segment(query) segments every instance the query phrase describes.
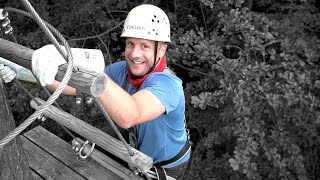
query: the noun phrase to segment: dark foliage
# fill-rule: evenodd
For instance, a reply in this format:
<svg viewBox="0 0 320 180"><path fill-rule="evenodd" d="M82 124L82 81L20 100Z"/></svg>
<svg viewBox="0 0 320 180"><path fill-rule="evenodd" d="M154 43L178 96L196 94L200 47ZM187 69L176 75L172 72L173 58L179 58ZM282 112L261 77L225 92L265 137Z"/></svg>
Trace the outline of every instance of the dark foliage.
<svg viewBox="0 0 320 180"><path fill-rule="evenodd" d="M187 111L186 112L187 124L191 131L191 139L193 143L193 158L186 179L280 179L319 180L320 173L319 150L320 115L319 111L320 69L320 26L319 1L315 0L193 0L189 1L181 0L145 1L157 5L166 11L172 23L172 39L167 56L170 65L184 81ZM104 1L91 0L89 1L33 0L32 4L42 18L58 29L66 38L72 47L100 48L104 53L106 64L114 62L123 57L123 42L119 37L123 21L130 9L143 1L114 0ZM17 14L9 14L19 43L34 49L48 43L48 39L32 20ZM57 102L68 112L111 134L112 132L96 107L86 105L76 106L74 97L61 96ZM15 85L8 83L7 88L10 103L16 120L19 124L33 112L29 104L30 98ZM68 140L66 135L51 119L44 122L35 122L32 126L40 124L56 134ZM47 98L41 89L34 84L23 83L33 95L45 99ZM23 9L20 1L8 1L5 5Z"/></svg>

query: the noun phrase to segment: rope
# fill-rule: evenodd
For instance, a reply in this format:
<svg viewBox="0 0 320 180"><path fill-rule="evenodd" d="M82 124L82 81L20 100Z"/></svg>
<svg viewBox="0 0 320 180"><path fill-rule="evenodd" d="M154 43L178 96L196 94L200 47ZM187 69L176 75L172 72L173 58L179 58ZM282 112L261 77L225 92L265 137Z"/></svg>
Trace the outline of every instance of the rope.
<svg viewBox="0 0 320 180"><path fill-rule="evenodd" d="M45 21L41 20L41 19L33 9L31 8L28 8L30 12L34 14L34 16L27 12L19 9L8 7L4 9L5 11L18 13L33 19L34 19L35 16L37 23L42 27L44 31L53 43L62 56L67 60L67 59L64 53L59 45L55 45L57 44L57 42L53 36L50 32L50 31L56 35L63 43L70 54L71 54L69 48L70 48L67 42L62 36L60 32L50 24ZM52 103L56 103L54 104L61 109L61 107L55 102L54 102L61 93L62 91L59 93L58 89L62 85L63 79L59 87L58 88L41 108L32 115L22 124L18 127L11 133L1 141L0 142L0 152L2 147L18 134L19 134L28 126L38 117L42 114L43 113L40 113L45 111L41 109L47 109ZM124 145L131 156L135 154L134 153L130 148L121 134L113 122L111 118L102 106L100 102L97 99L96 101L100 109L103 113L105 117L108 121ZM61 126L73 139L77 138L67 129L63 126L61 124ZM35 99L26 89L21 86L34 101L39 105L41 105ZM69 69L69 65L70 63L68 61L68 68L67 72L65 76L66 78ZM43 88L47 93L50 97L50 93L46 90L48 89ZM26 1L25 6L29 7L29 5ZM56 98L55 99L55 94L58 94ZM63 86L62 90L63 90L65 86ZM69 77L68 81L71 78ZM21 85L20 83L17 85Z"/></svg>
<svg viewBox="0 0 320 180"><path fill-rule="evenodd" d="M131 156L135 154L134 153L130 148L117 128L114 124L110 117L100 103L99 103L97 99L96 101L98 105L98 106L104 115L106 119L107 119L109 123L112 127L118 136L119 138L125 146ZM18 13L28 17L31 18L33 18L31 14L25 11L19 9L7 7L3 10L10 12ZM59 31L48 23L44 21L43 21L46 26L57 36L59 35ZM73 135L72 136L70 131L69 133L68 131L63 125L62 127L66 130L68 134L75 139ZM61 109L61 108L55 101L55 105ZM47 91L45 88L43 89ZM38 105L37 101L35 101ZM59 48L61 47L59 46L58 46Z"/></svg>
<svg viewBox="0 0 320 180"><path fill-rule="evenodd" d="M110 125L111 125L113 129L128 151L131 156L135 154L134 153L130 148L129 145L128 145L123 137L113 122L111 118L105 110L99 101L96 98L96 101L100 110L108 121ZM19 9L13 8L5 8L6 11L12 12L19 13L28 17L32 18L32 17L29 13ZM44 21L44 22L49 29L55 34L58 32L55 28L48 23ZM62 127L64 127L63 125Z"/></svg>
<svg viewBox="0 0 320 180"><path fill-rule="evenodd" d="M18 79L14 79L14 83L20 87L30 98L36 102L39 107L42 104L26 89L25 88L20 82ZM64 131L68 134L74 139L76 138L71 132L71 131L67 129L67 128L62 125L58 123ZM15 37L12 32L8 34L9 39L12 39L10 40L16 43L18 43L16 38ZM44 87L40 85L40 86L45 92L48 96L49 97L51 96L50 92ZM60 105L55 101L54 100L54 104L60 109L62 109ZM37 80L37 81L39 85L39 81L37 77L35 77Z"/></svg>
<svg viewBox="0 0 320 180"><path fill-rule="evenodd" d="M45 111L59 96L62 92L63 90L66 86L71 77L73 66L74 68L73 59L71 53L70 48L68 44L62 35L57 31L58 37L64 44L66 48L67 54L66 61L69 58L67 69L65 75L57 89L55 91L49 98L40 108L40 109L35 112L21 124L16 128L0 141L0 151L2 151L5 144L7 144L19 134L35 120L45 112ZM57 41L48 28L42 20L28 1L29 0L22 0L22 2L33 16L38 24L46 34L57 49L60 48L60 47ZM58 51L61 53L64 51Z"/></svg>
<svg viewBox="0 0 320 180"><path fill-rule="evenodd" d="M68 44L68 43L60 32L50 24L48 22L44 21L41 18L42 22L40 26L48 27L46 28L50 29L47 31L51 32L57 36L65 47L66 47L68 55L69 53L71 57L72 56L70 48ZM38 19L36 19L29 13L25 11L19 9L8 7L4 8L5 11L12 12L24 15L25 16L35 20L35 21ZM56 40L52 42L55 47L56 47L59 52L64 58L68 63L68 58L66 55L66 54L59 45L55 43ZM51 33L50 37L54 39L54 38ZM76 70L78 69L74 68L75 71L78 71Z"/></svg>
<svg viewBox="0 0 320 180"><path fill-rule="evenodd" d="M49 92L44 88L47 93L50 97L42 106L21 124L0 141L0 152L2 152L4 146L8 143L18 135L33 122L44 113L47 108L52 104L55 103L55 105L61 109L61 108L55 101L63 91L71 77L72 69L76 71L77 70L73 63L73 59L71 51L68 43L65 39L61 33L48 23L42 20L29 2L28 0L21 0L26 7L30 13L18 9L12 8L5 8L5 10L22 14L26 16L35 20L49 38L51 42L68 63L67 69L64 77L58 87L51 96ZM124 145L131 156L133 157L134 153L130 148L106 111L100 102L96 98L96 101L100 109ZM64 46L67 52L67 56L65 53L60 46L60 45L55 38L52 33L53 33L60 39ZM27 92L28 96L30 96L38 105L40 104L17 80L16 82L23 90ZM77 138L67 129L61 125L61 126L73 139ZM148 180L151 179L146 172L143 172Z"/></svg>

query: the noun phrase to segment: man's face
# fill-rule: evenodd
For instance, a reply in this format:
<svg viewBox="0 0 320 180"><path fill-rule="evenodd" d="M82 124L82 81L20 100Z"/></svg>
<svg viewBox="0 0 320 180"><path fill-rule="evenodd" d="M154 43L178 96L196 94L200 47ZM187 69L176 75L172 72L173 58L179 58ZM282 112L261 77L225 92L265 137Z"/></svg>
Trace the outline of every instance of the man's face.
<svg viewBox="0 0 320 180"><path fill-rule="evenodd" d="M153 66L154 60L155 46L155 42L151 40L148 40L136 38L127 38L125 42L126 47L125 48L125 58L133 75L138 76L142 76L147 73L152 66ZM158 53L157 60L160 56L160 59L164 54L167 46L162 43L159 43L158 48Z"/></svg>

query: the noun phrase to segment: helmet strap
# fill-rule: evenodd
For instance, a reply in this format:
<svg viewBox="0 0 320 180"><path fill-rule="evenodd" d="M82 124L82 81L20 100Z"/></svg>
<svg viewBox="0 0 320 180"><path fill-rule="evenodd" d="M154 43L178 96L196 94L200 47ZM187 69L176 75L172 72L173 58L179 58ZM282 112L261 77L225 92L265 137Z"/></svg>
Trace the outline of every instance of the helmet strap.
<svg viewBox="0 0 320 180"><path fill-rule="evenodd" d="M153 71L155 67L158 63L160 61L160 57L157 61L158 47L158 43L159 45L158 41L156 41L154 42L155 46L154 61L154 63L152 67L150 68L148 72L149 72Z"/></svg>

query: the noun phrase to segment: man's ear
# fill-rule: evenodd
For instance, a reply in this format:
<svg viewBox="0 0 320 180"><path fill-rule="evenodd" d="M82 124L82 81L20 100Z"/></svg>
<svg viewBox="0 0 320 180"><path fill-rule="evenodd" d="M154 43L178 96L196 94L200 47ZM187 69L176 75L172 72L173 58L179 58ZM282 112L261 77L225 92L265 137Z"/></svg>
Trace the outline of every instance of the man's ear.
<svg viewBox="0 0 320 180"><path fill-rule="evenodd" d="M165 55L167 47L167 44L165 43L161 43L161 45L158 51L159 57L161 58Z"/></svg>

